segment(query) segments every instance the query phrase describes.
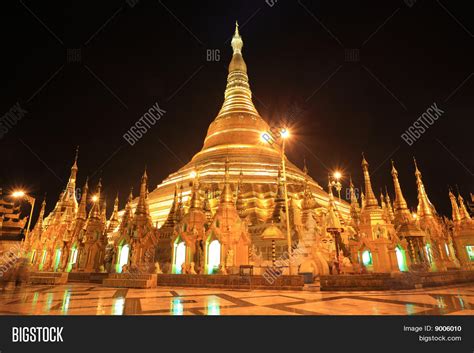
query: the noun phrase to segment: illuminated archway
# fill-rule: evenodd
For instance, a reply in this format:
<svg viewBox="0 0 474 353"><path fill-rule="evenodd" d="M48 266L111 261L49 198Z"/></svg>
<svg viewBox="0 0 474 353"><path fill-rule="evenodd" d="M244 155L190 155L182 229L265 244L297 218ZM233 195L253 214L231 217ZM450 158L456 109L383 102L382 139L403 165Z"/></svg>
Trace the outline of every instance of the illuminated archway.
<svg viewBox="0 0 474 353"><path fill-rule="evenodd" d="M401 248L397 246L395 249L398 266L400 271L404 272L408 271L408 266L407 268L406 260L405 251L401 249Z"/></svg>
<svg viewBox="0 0 474 353"><path fill-rule="evenodd" d="M66 271L69 272L73 269L72 268L76 262L77 260L78 252L77 247L75 244L72 248L70 258L70 260L67 267Z"/></svg>
<svg viewBox="0 0 474 353"><path fill-rule="evenodd" d="M126 244L122 246L121 246L119 254L119 260L117 264L117 273L122 273L122 267L127 264L128 264L129 252L129 246L130 245Z"/></svg>
<svg viewBox="0 0 474 353"><path fill-rule="evenodd" d="M60 262L62 250L58 248L56 251L56 253L53 271L56 272L58 269Z"/></svg>
<svg viewBox="0 0 474 353"><path fill-rule="evenodd" d="M45 259L46 261L47 251L48 250L43 250L41 260L39 265L39 269L40 271L43 270Z"/></svg>
<svg viewBox="0 0 474 353"><path fill-rule="evenodd" d="M368 250L366 250L362 252L362 262L364 266L368 267L373 265L372 255L370 251Z"/></svg>
<svg viewBox="0 0 474 353"><path fill-rule="evenodd" d="M177 244L175 244L175 264L174 262L175 269L175 273L180 274L181 274L182 268L182 264L185 263L186 255L186 247L185 242L181 242Z"/></svg>
<svg viewBox="0 0 474 353"><path fill-rule="evenodd" d="M208 274L211 274L215 273L218 269L220 264L221 246L219 241L218 240L214 240L209 244L208 249L208 257L207 255L208 262L207 266L208 272Z"/></svg>

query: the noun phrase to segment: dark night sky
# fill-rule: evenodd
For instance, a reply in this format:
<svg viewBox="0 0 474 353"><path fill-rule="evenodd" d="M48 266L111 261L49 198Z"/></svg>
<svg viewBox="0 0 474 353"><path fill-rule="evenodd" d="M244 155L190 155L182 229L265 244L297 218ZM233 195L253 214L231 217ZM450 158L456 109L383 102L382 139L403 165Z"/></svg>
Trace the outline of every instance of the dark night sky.
<svg viewBox="0 0 474 353"><path fill-rule="evenodd" d="M416 190L412 155L417 157L429 196L440 212L451 214L446 185L458 185L465 197L474 190L472 145L474 106L473 44L474 22L472 11L456 3L417 0L410 8L404 1L275 1L273 8L264 1L139 1L133 8L125 1L36 2L25 0L2 8L0 27L3 47L1 73L3 90L0 109L2 115L18 102L29 112L0 141L0 185L8 189L22 185L40 199L45 191L50 210L67 180L76 145L80 145L79 186L90 176L94 185L101 174L110 210L116 191L122 193L121 207L131 185L136 186L146 164L152 189L200 150L209 124L215 117L222 103L231 51L229 40L233 32L235 19L239 20L255 105L264 119L275 124L296 110L300 111L293 123L296 136L288 148L289 158L301 166L305 155L312 176L322 185L326 185L328 169L339 167L352 176L356 185L362 185L360 161L363 150L370 164L375 193L386 185L393 190L390 172L390 157L396 161L404 193L411 207L416 207ZM167 113L133 148L121 137L156 101ZM416 143L409 147L399 136L434 102L445 112ZM81 48L81 62L67 62L66 53L71 48ZM346 62L345 49L360 49L360 62ZM220 49L221 62L206 62L207 49Z"/></svg>

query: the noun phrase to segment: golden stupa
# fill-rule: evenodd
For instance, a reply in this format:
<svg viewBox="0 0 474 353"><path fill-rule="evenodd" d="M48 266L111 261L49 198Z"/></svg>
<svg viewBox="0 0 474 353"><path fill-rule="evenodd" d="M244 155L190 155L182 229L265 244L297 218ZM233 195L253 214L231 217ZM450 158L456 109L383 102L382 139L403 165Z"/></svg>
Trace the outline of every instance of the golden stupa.
<svg viewBox="0 0 474 353"><path fill-rule="evenodd" d="M229 162L229 179L237 199L237 187L240 194L239 199L244 205L246 213L253 224L266 221L272 214L278 174L282 159L280 146L276 143L270 144L262 139L262 134L270 131L270 127L260 115L253 104L247 71L247 66L242 55L243 42L237 25L231 42L233 54L228 70L227 84L222 107L214 120L210 125L201 150L183 167L170 175L149 194L148 198L151 215L154 224L163 225L170 211L174 198L175 188L179 187L184 206L190 199L192 182L197 172L201 192L216 197L215 193L222 189L224 180L226 158ZM286 159L286 168L289 198L299 203L305 186L310 189L317 204L324 207L328 205L329 197L319 184L291 162ZM345 216L349 214L349 205L342 201L338 206L340 212ZM212 209L216 207L209 196Z"/></svg>

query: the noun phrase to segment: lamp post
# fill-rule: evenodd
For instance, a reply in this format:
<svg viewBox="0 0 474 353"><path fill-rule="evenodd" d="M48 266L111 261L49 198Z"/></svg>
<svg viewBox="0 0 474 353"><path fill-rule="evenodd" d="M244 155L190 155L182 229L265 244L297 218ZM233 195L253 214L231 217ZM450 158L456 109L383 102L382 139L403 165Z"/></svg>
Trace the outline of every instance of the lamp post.
<svg viewBox="0 0 474 353"><path fill-rule="evenodd" d="M288 130L285 128L280 131L282 139L281 158L283 178L285 205L286 225L288 253L289 257L289 275L292 275L291 259L292 257L291 234L289 216L289 206L287 186L286 166L285 155L285 143L286 139L288 139L290 135Z"/></svg>
<svg viewBox="0 0 474 353"><path fill-rule="evenodd" d="M32 197L28 195L23 191L22 190L18 190L13 192L11 196L16 199L20 199L24 198L31 206L30 214L26 231L25 235L25 239L27 239L29 234L31 223L35 202L35 198Z"/></svg>

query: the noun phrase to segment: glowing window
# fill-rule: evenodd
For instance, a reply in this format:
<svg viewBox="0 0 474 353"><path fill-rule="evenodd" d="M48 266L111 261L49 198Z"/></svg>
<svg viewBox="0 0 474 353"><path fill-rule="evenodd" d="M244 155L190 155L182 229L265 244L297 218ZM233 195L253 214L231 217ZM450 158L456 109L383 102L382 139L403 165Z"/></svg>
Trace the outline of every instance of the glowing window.
<svg viewBox="0 0 474 353"><path fill-rule="evenodd" d="M181 267L184 262L185 264L185 260L186 246L184 242L180 242L176 247L175 252L175 265L176 273L180 274L181 272Z"/></svg>
<svg viewBox="0 0 474 353"><path fill-rule="evenodd" d="M470 261L474 261L474 246L472 245L468 245L470 246L466 246L466 248L468 255Z"/></svg>
<svg viewBox="0 0 474 353"><path fill-rule="evenodd" d="M370 251L368 250L367 250L362 253L362 261L364 265L364 266L368 266L372 265L372 256Z"/></svg>
<svg viewBox="0 0 474 353"><path fill-rule="evenodd" d="M214 240L209 244L208 255L208 274L211 274L215 272L218 268L220 264L220 244L218 240Z"/></svg>

